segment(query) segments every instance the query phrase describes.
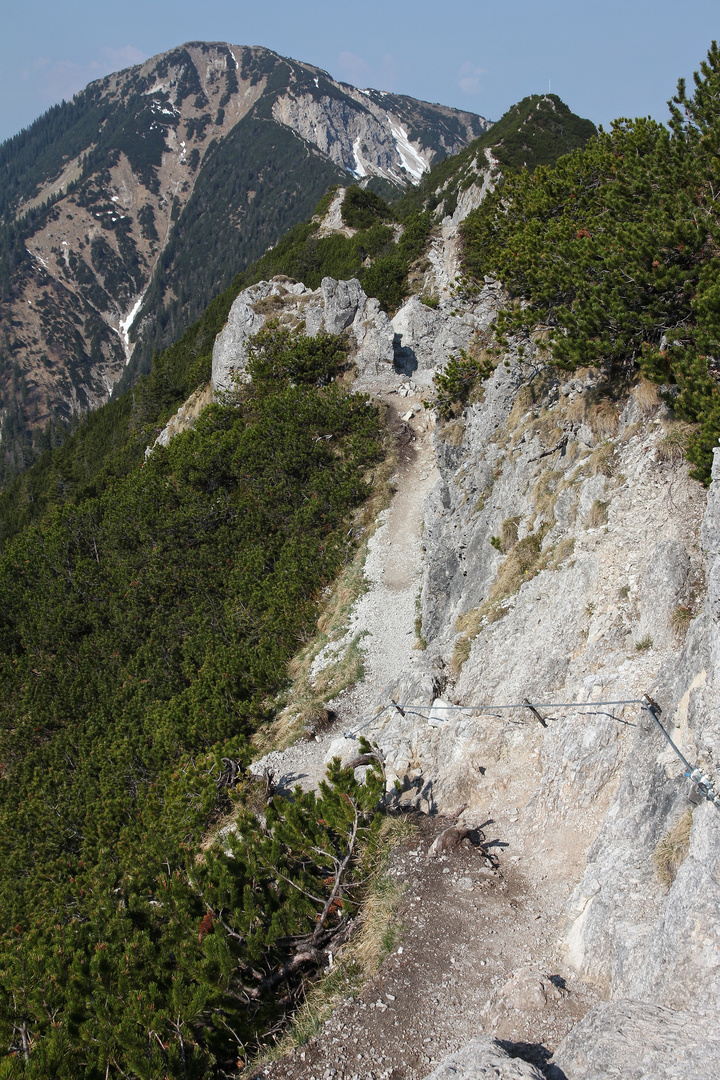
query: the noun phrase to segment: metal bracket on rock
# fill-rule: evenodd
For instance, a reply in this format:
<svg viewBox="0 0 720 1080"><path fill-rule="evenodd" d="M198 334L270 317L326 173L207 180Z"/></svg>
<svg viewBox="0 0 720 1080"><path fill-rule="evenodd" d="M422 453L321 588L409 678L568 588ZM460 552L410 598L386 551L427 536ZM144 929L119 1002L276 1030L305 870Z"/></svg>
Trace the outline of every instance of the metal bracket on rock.
<svg viewBox="0 0 720 1080"><path fill-rule="evenodd" d="M641 704L643 708L649 715L685 768L685 773L700 795L720 810L720 797L711 778L698 767L693 768L674 742L665 728L660 722L659 717L662 711L659 705L647 695L644 695Z"/></svg>

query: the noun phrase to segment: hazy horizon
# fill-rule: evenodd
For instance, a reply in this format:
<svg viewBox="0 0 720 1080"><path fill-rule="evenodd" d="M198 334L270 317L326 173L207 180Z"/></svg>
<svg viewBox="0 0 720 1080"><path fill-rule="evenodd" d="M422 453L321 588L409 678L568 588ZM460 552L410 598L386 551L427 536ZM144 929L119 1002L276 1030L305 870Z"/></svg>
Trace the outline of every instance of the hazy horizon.
<svg viewBox="0 0 720 1080"><path fill-rule="evenodd" d="M605 125L618 116L651 115L663 121L680 75L689 80L718 34L717 9L706 0L685 5L681 11L667 0L578 4L559 0L540 9L526 0L507 0L501 5L482 0L448 0L441 9L425 0L388 5L369 0L361 6L320 0L310 9L282 0L263 10L249 3L212 0L201 8L187 0L127 1L121 9L105 1L77 0L61 7L46 0L32 0L17 9L4 0L0 59L0 142L14 135L61 99L69 99L89 82L191 40L217 40L242 45L261 45L294 59L313 63L337 78L358 86L389 90L475 112L495 121L526 94L553 90L577 113Z"/></svg>

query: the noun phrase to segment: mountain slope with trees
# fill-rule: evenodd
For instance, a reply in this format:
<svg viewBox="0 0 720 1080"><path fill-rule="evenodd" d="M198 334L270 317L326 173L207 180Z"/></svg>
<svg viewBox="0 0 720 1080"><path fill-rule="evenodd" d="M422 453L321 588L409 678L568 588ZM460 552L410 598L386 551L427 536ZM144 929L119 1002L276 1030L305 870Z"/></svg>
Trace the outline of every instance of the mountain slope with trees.
<svg viewBox="0 0 720 1080"><path fill-rule="evenodd" d="M363 93L331 79L326 72L265 50L217 43L192 42L90 85L70 102L57 106L0 148L0 408L2 412L1 480L26 467L43 444L42 430L105 403L122 375L126 386L149 368L153 351L174 343L236 274L309 214L329 184L360 178L391 193L411 183L437 159L461 148L490 125L482 117L390 94ZM406 140L416 158L410 172Z"/></svg>
<svg viewBox="0 0 720 1080"><path fill-rule="evenodd" d="M631 378L637 369L662 386L677 415L695 427L689 437L688 455L698 478L709 484L713 450L720 435L720 294L718 290L720 227L716 196L720 126L720 52L714 42L689 94L682 80L671 104L668 128L650 119L618 120L587 147L560 159L555 166L508 176L506 183L463 223L466 269L479 280L487 273L496 274L516 299L528 302L511 306L499 319L499 333L544 331L555 362L567 368L591 364L611 365L617 373Z"/></svg>

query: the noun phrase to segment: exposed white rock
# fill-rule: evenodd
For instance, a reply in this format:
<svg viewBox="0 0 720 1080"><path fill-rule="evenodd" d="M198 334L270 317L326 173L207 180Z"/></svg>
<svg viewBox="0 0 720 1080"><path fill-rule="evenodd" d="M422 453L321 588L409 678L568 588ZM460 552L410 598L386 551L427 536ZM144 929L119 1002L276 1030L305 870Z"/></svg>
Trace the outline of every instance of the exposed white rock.
<svg viewBox="0 0 720 1080"><path fill-rule="evenodd" d="M444 300L436 307L425 305L419 295L411 296L399 309L392 319L397 365L416 378L429 382L432 373L443 368L451 356L459 357L460 350L468 350L479 335L486 334L496 317L500 288L492 283L486 285L478 297L468 302Z"/></svg>
<svg viewBox="0 0 720 1080"><path fill-rule="evenodd" d="M326 213L318 225L316 235L321 238L340 233L350 238L357 231L345 225L342 218L342 207L347 189L339 186L333 197Z"/></svg>
<svg viewBox="0 0 720 1080"><path fill-rule="evenodd" d="M360 377L366 376L372 380L391 372L395 354L393 343L394 334L390 321L376 299L367 297L358 280L340 281L326 276L317 290L307 290L304 285L279 278L252 286L239 294L232 305L226 325L216 338L212 360L212 387L216 398L231 390L235 379L243 377L248 358L248 340L266 323L268 310L282 322L295 327L303 323L305 332L313 336L322 331L334 334L346 333L352 360ZM262 309L266 301L279 301L278 307Z"/></svg>
<svg viewBox="0 0 720 1080"><path fill-rule="evenodd" d="M480 1037L474 1039L461 1050L447 1055L437 1067L427 1076L425 1080L543 1080L545 1074L534 1066L518 1058L513 1058L503 1046L493 1038Z"/></svg>
<svg viewBox="0 0 720 1080"><path fill-rule="evenodd" d="M691 1011L678 1011L638 1001L622 1000L596 1006L571 1032L560 1045L553 1059L554 1066L569 1080L605 1080L610 1077L644 1080L702 1080L715 1075L720 1054L720 1014L702 1008Z"/></svg>
<svg viewBox="0 0 720 1080"><path fill-rule="evenodd" d="M432 150L405 146L406 141L394 134L391 123L387 116L377 115L366 107L357 110L339 96L324 95L318 98L307 93L289 93L279 96L273 106L274 119L295 131L343 169L357 176L375 175L402 183L416 180L420 174L419 161L426 170L433 155Z"/></svg>
<svg viewBox="0 0 720 1080"><path fill-rule="evenodd" d="M451 296L453 287L462 275L461 256L461 244L459 227L471 211L477 208L490 192L494 190L497 178L496 170L498 163L488 148L484 152L488 167L478 174L477 181L460 191L457 204L453 214L445 217L441 223L438 236L431 240L427 253L431 266L428 285L443 296Z"/></svg>
<svg viewBox="0 0 720 1080"><path fill-rule="evenodd" d="M234 379L243 373L247 360L247 345L249 338L260 330L266 321L265 315L256 311L254 304L270 295L273 287L264 281L240 293L233 303L225 327L218 335L214 344L212 359L212 384L214 396L218 396L231 390Z"/></svg>

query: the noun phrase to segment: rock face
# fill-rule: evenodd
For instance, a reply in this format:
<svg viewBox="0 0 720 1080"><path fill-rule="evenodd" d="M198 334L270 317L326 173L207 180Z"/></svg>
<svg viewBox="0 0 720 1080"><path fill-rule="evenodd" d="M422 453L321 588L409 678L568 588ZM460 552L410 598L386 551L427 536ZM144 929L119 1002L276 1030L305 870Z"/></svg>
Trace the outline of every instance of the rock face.
<svg viewBox="0 0 720 1080"><path fill-rule="evenodd" d="M618 791L605 824L590 853L587 869L571 900L566 938L570 958L579 971L597 981L611 995L660 1002L678 1009L716 999L720 988L720 943L717 932L720 915L720 812L704 800L694 809L687 799L688 787L680 761L668 748L658 744L651 724L643 721L634 740L632 760L623 772ZM663 706L666 726L688 759L714 774L720 745L717 611L720 577L720 463L717 450L702 531L708 581L704 605L691 625L680 657L663 665L651 693ZM677 594L686 564L672 547L654 552L645 578L661 611ZM673 836L673 828L686 813L693 812L688 849L668 887L658 888L652 860L659 843Z"/></svg>
<svg viewBox="0 0 720 1080"><path fill-rule="evenodd" d="M327 73L302 65L315 74L314 85L295 85L277 98L273 106L273 117L280 123L294 130L344 170L360 178L376 175L404 186L409 180L419 180L440 152L443 156L455 153L493 125L477 115L373 90L361 90L331 80ZM418 132L432 124L433 136L418 139ZM408 133L412 129L415 134L411 140Z"/></svg>
<svg viewBox="0 0 720 1080"><path fill-rule="evenodd" d="M624 1080L703 1080L716 1074L718 1057L720 1053L720 1014L704 1011L680 1012L631 1000L622 1000L596 1006L573 1030L561 1044L553 1059L560 1076L572 1080L606 1080L612 1076Z"/></svg>
<svg viewBox="0 0 720 1080"><path fill-rule="evenodd" d="M518 1058L513 1058L495 1039L481 1037L473 1040L460 1051L449 1055L427 1076L425 1080L543 1080L544 1074L534 1066Z"/></svg>
<svg viewBox="0 0 720 1080"><path fill-rule="evenodd" d="M638 707L592 709L592 701L638 699L655 685L663 669L675 670L684 647L671 622L674 611L702 593L704 557L699 538L706 493L687 477L686 467L662 457L665 416L658 402L640 430L635 425L632 399L608 418L599 408L600 393L595 372L574 378L572 389L538 370L532 357L508 356L485 386L484 399L436 431L436 456L442 478L426 502L423 541L425 561L421 601L422 634L429 647L394 685L383 689L369 729L386 754L389 782L405 784L407 794L443 811L465 802L488 809L502 777L480 781L473 763L510 758L526 778L524 804L531 800L536 823L590 813L598 830L601 813L608 809L625 763L632 764L644 739L655 756L666 753L663 744L638 716ZM495 713L492 707L525 700L591 703L589 708L557 711L544 728L525 711ZM655 821L642 862L650 896L664 896L650 857L662 833ZM664 776L661 802L685 799L685 786ZM428 723L429 707L440 694L459 707ZM390 699L424 708L421 717L387 707ZM644 819L655 813L642 802ZM536 400L529 388L538 378ZM616 429L609 439L603 424ZM667 513L669 496L677 509ZM597 952L607 963L608 949Z"/></svg>
<svg viewBox="0 0 720 1080"><path fill-rule="evenodd" d="M458 311L457 305L450 299L441 301L436 308L424 304L419 296L412 296L398 311L393 318L392 322L398 359L406 373L414 377L421 372L430 373L442 369L451 355L457 356L461 349L468 350L473 340L487 333L495 317L495 288L487 287L478 303L464 306L465 310Z"/></svg>
<svg viewBox="0 0 720 1080"><path fill-rule="evenodd" d="M326 759L355 757L360 732L377 743L383 754L391 802L431 813L451 813L464 804L463 825L489 823L515 846L526 876L550 882L561 917L558 944L565 965L611 1002L590 1013L558 1050L556 1078L698 1076L709 1067L689 1019L720 993L720 813L709 802L690 803L683 767L639 702L646 693L660 704L663 722L684 756L716 778L720 764L720 637L720 457L708 492L692 479L674 451L677 420L647 383L613 393L603 368L561 374L546 366L541 342L531 338L511 346L469 404L435 426L435 455L440 478L425 501L419 649L404 671L395 673L327 749ZM475 298L452 295L448 270L454 257L447 246L433 257L419 289L389 321L356 283L325 279L315 292L277 280L241 294L213 355L213 389L220 394L245 363L248 332L271 311L292 325L346 334L358 373L357 387L378 393L395 389L408 373L423 390L456 350L478 351L487 345L504 290L491 280ZM511 1031L519 994L528 1015L562 984L533 968L499 989L482 1023ZM433 1077L540 1075L493 1043L480 1039L439 1067ZM672 1032L675 1058L663 1065L663 1025ZM456 225L447 217L447 242L455 242ZM435 307L421 303L427 292L438 298Z"/></svg>
<svg viewBox="0 0 720 1080"><path fill-rule="evenodd" d="M411 296L390 321L376 299L367 297L358 280L340 281L326 277L317 291L280 278L254 285L240 293L233 303L227 323L217 338L213 349L212 380L214 394L221 394L230 389L233 377L243 372L247 361L247 340L272 317L289 326L298 327L302 321L306 333L314 335L321 331L334 334L346 333L361 382L359 389L377 389L382 383L383 373L393 369L395 373L412 377L419 386L430 388L434 373L444 367L449 357L486 341L496 314L500 286L489 283L479 297L471 302L461 303L443 293L436 308L423 304L419 296Z"/></svg>
<svg viewBox="0 0 720 1080"><path fill-rule="evenodd" d="M284 325L294 328L303 323L305 332L313 336L322 331L333 334L347 333L350 355L361 378L382 379L383 370L391 371L394 359L393 332L387 314L381 310L377 300L367 297L357 280L341 281L326 277L318 290L307 290L304 285L278 279L271 282L261 282L243 291L234 301L226 325L216 339L212 361L212 383L214 396L219 396L232 389L233 379L242 376L247 362L249 338L265 324L268 311Z"/></svg>

